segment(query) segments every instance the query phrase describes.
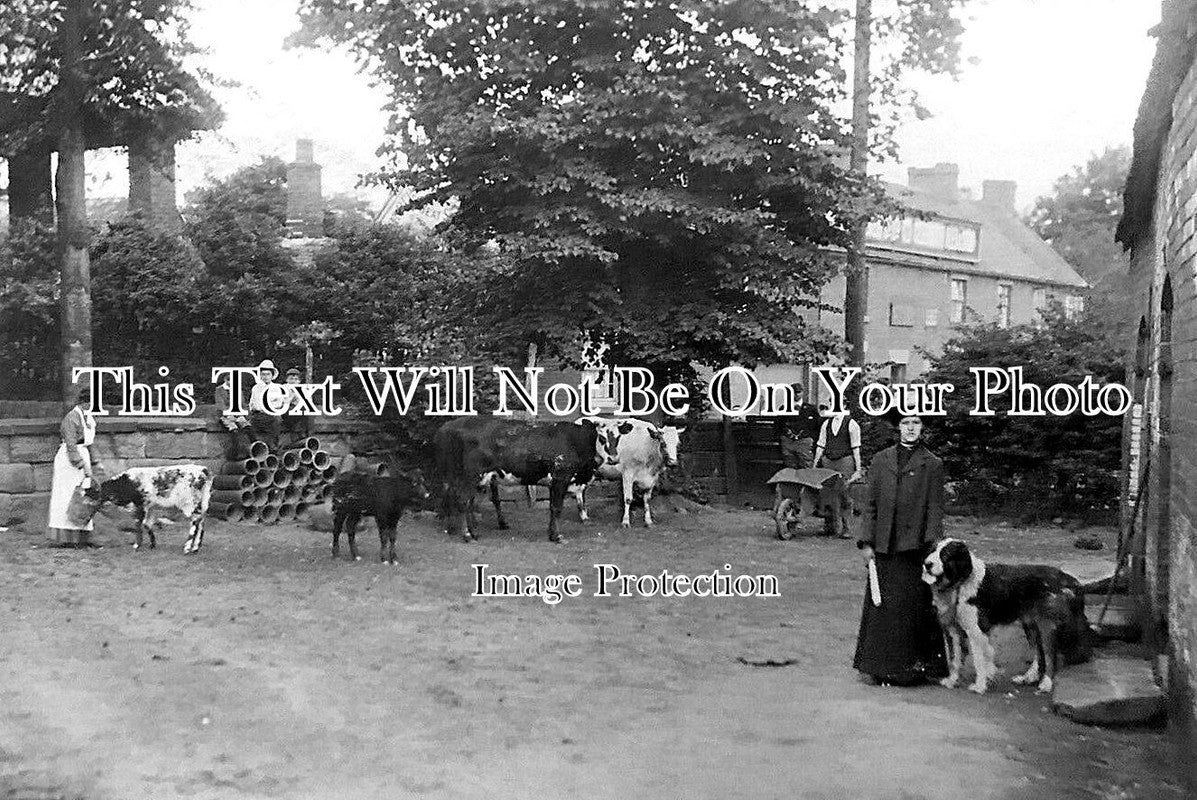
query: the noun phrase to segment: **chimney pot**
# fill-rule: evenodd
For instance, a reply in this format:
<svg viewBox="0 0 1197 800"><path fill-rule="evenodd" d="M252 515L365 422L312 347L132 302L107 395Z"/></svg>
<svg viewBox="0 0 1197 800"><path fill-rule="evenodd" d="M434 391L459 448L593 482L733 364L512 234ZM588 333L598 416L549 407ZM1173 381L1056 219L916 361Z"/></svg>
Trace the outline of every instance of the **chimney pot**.
<svg viewBox="0 0 1197 800"><path fill-rule="evenodd" d="M1004 180L984 180L982 186L982 202L1011 211L1015 211L1015 201L1017 186L1016 181Z"/></svg>
<svg viewBox="0 0 1197 800"><path fill-rule="evenodd" d="M959 166L953 163L941 162L932 167L908 167L908 185L910 189L926 193L942 199L953 201L958 200L958 188Z"/></svg>
<svg viewBox="0 0 1197 800"><path fill-rule="evenodd" d="M309 139L297 139L296 144L296 163L312 163L314 160L314 155L313 140Z"/></svg>

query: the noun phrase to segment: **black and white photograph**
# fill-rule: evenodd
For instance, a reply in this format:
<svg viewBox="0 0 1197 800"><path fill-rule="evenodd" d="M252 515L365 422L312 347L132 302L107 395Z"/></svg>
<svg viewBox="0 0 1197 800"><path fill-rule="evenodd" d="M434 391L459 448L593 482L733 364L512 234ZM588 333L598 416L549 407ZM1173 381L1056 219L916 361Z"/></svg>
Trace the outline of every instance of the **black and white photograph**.
<svg viewBox="0 0 1197 800"><path fill-rule="evenodd" d="M0 800L679 800L1181 800L1197 796L1197 233L1197 0L0 0Z"/></svg>

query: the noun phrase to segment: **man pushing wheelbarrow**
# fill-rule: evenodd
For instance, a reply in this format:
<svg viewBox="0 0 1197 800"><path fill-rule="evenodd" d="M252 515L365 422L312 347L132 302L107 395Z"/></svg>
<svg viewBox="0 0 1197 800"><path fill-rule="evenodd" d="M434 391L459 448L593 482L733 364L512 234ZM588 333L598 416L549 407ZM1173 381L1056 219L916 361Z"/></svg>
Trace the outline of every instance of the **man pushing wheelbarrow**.
<svg viewBox="0 0 1197 800"><path fill-rule="evenodd" d="M852 538L849 528L853 512L853 486L862 480L861 461L861 427L846 413L827 416L820 429L814 455L814 467L806 469L782 468L767 482L773 485L775 494L774 515L779 539L786 540L793 537L793 527L802 516L809 516L817 510L824 518L823 535Z"/></svg>
<svg viewBox="0 0 1197 800"><path fill-rule="evenodd" d="M766 482L774 487L775 499L773 513L779 540L793 539L801 519L822 516L823 524L821 535L843 538L852 538L849 528L854 506L852 495L853 486L859 479L849 482L836 470L821 468L782 468Z"/></svg>

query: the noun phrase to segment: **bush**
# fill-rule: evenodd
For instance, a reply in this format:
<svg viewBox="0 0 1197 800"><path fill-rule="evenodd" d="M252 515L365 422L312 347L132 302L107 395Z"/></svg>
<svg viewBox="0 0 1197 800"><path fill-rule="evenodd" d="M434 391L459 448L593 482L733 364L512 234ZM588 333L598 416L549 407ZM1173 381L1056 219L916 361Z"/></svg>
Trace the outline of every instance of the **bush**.
<svg viewBox="0 0 1197 800"><path fill-rule="evenodd" d="M55 252L55 232L53 226L36 220L14 220L7 237L0 239L0 386L6 399L28 400L57 398L58 394L59 354L58 267Z"/></svg>
<svg viewBox="0 0 1197 800"><path fill-rule="evenodd" d="M175 233L163 231L134 216L110 224L91 249L94 361L99 366L134 366L136 379L143 383L194 381L198 386L210 383L209 364L202 359L202 337L192 331L200 322L195 310L200 300L199 283L205 267L191 244ZM160 378L156 370L160 365L171 368L168 378Z"/></svg>
<svg viewBox="0 0 1197 800"><path fill-rule="evenodd" d="M1086 417L1079 412L1065 417L1008 417L1010 404L1006 396L990 405L997 413L990 417L971 416L975 383L970 366L1023 367L1024 381L1046 388L1056 383L1078 384L1088 375L1097 383L1120 382L1124 375L1123 353L1086 314L1071 319L1057 303L1043 313L1043 324L1000 328L993 324L968 326L946 344L941 356L930 356L933 366L926 379L955 385L954 393L946 395L947 416L935 421L931 432L950 481L964 481L970 502L993 509L1018 510L1022 516L1040 518L1068 514L1104 513L1114 508L1118 498L1121 457L1121 418L1104 416ZM982 491L987 485L997 490Z"/></svg>

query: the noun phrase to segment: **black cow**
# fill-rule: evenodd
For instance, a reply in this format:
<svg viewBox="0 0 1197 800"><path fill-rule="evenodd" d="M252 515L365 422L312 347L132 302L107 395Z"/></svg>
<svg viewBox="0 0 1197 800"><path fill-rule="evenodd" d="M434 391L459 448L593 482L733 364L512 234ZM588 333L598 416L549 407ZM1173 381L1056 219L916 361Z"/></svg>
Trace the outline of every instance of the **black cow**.
<svg viewBox="0 0 1197 800"><path fill-rule="evenodd" d="M338 557L340 536L343 526L347 534L351 558L360 560L356 547L356 527L362 516L375 517L380 540L380 562L397 564L396 545L396 526L405 509L429 497L422 473L418 470L405 471L395 470L390 474L382 476L357 473L345 473L337 478L332 491L333 531L332 557Z"/></svg>
<svg viewBox="0 0 1197 800"><path fill-rule="evenodd" d="M534 423L483 417L467 417L448 422L439 429L434 438L437 466L445 486L443 509L450 530L461 526L465 542L473 539L472 521L477 491L489 487L501 530L507 527L499 501L499 481L530 486L550 477L550 515L548 533L550 541L560 542L557 524L568 488L572 483L583 484L591 480L598 462L595 425L590 422Z"/></svg>

